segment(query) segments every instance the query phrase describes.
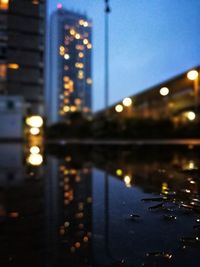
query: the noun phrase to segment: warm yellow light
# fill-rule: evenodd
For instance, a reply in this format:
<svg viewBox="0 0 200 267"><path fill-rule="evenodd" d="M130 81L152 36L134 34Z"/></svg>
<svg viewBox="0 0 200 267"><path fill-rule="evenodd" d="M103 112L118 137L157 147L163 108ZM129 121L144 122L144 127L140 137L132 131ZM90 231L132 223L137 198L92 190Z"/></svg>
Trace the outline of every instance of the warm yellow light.
<svg viewBox="0 0 200 267"><path fill-rule="evenodd" d="M120 104L119 104L115 106L115 111L119 113L123 111L123 106Z"/></svg>
<svg viewBox="0 0 200 267"><path fill-rule="evenodd" d="M84 72L81 70L79 70L78 73L78 77L79 79L83 79L84 77Z"/></svg>
<svg viewBox="0 0 200 267"><path fill-rule="evenodd" d="M127 176L124 177L124 181L127 187L130 187L131 185L131 177L127 175Z"/></svg>
<svg viewBox="0 0 200 267"><path fill-rule="evenodd" d="M187 118L191 121L195 120L196 116L196 114L192 111L191 111L187 113Z"/></svg>
<svg viewBox="0 0 200 267"><path fill-rule="evenodd" d="M39 154L40 152L40 148L37 146L32 146L30 149L30 153L33 154Z"/></svg>
<svg viewBox="0 0 200 267"><path fill-rule="evenodd" d="M166 87L162 87L160 90L160 95L165 96L167 96L169 93L169 89Z"/></svg>
<svg viewBox="0 0 200 267"><path fill-rule="evenodd" d="M35 115L36 116L27 117L26 120L26 124L31 127L35 127L38 128L42 127L43 123L43 118L41 116Z"/></svg>
<svg viewBox="0 0 200 267"><path fill-rule="evenodd" d="M92 79L91 78L87 78L86 81L87 84L91 85L92 83Z"/></svg>
<svg viewBox="0 0 200 267"><path fill-rule="evenodd" d="M82 101L80 100L82 99L79 98L75 99L75 103L76 105L80 105Z"/></svg>
<svg viewBox="0 0 200 267"><path fill-rule="evenodd" d="M88 39L84 39L83 42L83 44L87 45L89 43Z"/></svg>
<svg viewBox="0 0 200 267"><path fill-rule="evenodd" d="M116 172L116 173L118 176L122 176L123 175L123 171L121 169L117 169Z"/></svg>
<svg viewBox="0 0 200 267"><path fill-rule="evenodd" d="M31 128L30 129L30 133L33 135L38 135L40 133L40 129L35 127Z"/></svg>
<svg viewBox="0 0 200 267"><path fill-rule="evenodd" d="M84 69L84 64L80 62L76 62L78 63L75 63L75 67L78 68L82 69L83 67Z"/></svg>
<svg viewBox="0 0 200 267"><path fill-rule="evenodd" d="M65 51L65 48L62 46L60 46L60 51Z"/></svg>
<svg viewBox="0 0 200 267"><path fill-rule="evenodd" d="M132 99L127 97L128 98L124 98L123 103L123 105L129 107L127 106L131 106L132 102Z"/></svg>
<svg viewBox="0 0 200 267"><path fill-rule="evenodd" d="M70 57L69 54L65 54L64 57L67 61Z"/></svg>
<svg viewBox="0 0 200 267"><path fill-rule="evenodd" d="M79 20L79 25L84 25L84 20L80 19L82 20Z"/></svg>
<svg viewBox="0 0 200 267"><path fill-rule="evenodd" d="M9 5L9 0L1 0L0 3L0 11L2 9L3 10L7 10Z"/></svg>
<svg viewBox="0 0 200 267"><path fill-rule="evenodd" d="M75 36L76 39L80 39L81 35L80 37L80 34L77 33Z"/></svg>
<svg viewBox="0 0 200 267"><path fill-rule="evenodd" d="M187 78L190 80L196 80L198 77L198 71L196 70L192 70L187 73Z"/></svg>
<svg viewBox="0 0 200 267"><path fill-rule="evenodd" d="M43 160L43 158L41 154L31 154L28 158L27 160L29 164L30 164L34 166L40 166L42 164Z"/></svg>
<svg viewBox="0 0 200 267"><path fill-rule="evenodd" d="M92 47L92 44L88 44L87 47L89 49L93 48Z"/></svg>
<svg viewBox="0 0 200 267"><path fill-rule="evenodd" d="M83 25L84 27L88 27L88 25L89 25L87 21L85 21Z"/></svg>
<svg viewBox="0 0 200 267"><path fill-rule="evenodd" d="M84 53L83 52L79 52L78 56L81 58L83 58L84 57Z"/></svg>
<svg viewBox="0 0 200 267"><path fill-rule="evenodd" d="M79 44L77 46L76 44L76 49L79 50L84 50L84 46Z"/></svg>
<svg viewBox="0 0 200 267"><path fill-rule="evenodd" d="M68 106L64 106L63 109L64 112L69 112L70 111L70 107Z"/></svg>
<svg viewBox="0 0 200 267"><path fill-rule="evenodd" d="M75 35L76 33L74 29L71 29L70 32L71 35Z"/></svg>
<svg viewBox="0 0 200 267"><path fill-rule="evenodd" d="M76 106L71 106L70 111L71 109L71 113L72 112L78 111L77 110Z"/></svg>
<svg viewBox="0 0 200 267"><path fill-rule="evenodd" d="M14 70L19 69L19 65L15 63L10 63L9 65L8 63L8 68L11 69L16 69Z"/></svg>
<svg viewBox="0 0 200 267"><path fill-rule="evenodd" d="M64 82L67 82L71 79L67 76L64 76L63 79Z"/></svg>

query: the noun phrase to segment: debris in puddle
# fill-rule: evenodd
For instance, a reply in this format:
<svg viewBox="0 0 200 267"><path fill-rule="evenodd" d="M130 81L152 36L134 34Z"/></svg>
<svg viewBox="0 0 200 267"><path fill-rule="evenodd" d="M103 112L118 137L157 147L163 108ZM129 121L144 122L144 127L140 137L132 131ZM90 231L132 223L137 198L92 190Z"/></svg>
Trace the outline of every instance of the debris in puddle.
<svg viewBox="0 0 200 267"><path fill-rule="evenodd" d="M166 220L173 221L171 220L176 220L177 218L177 216L173 215L169 215L165 214L164 216L163 214L163 218Z"/></svg>
<svg viewBox="0 0 200 267"><path fill-rule="evenodd" d="M158 258L171 259L172 258L172 254L168 252L162 252L156 251L158 252L150 252L146 254L146 257L152 257L155 258L153 257Z"/></svg>

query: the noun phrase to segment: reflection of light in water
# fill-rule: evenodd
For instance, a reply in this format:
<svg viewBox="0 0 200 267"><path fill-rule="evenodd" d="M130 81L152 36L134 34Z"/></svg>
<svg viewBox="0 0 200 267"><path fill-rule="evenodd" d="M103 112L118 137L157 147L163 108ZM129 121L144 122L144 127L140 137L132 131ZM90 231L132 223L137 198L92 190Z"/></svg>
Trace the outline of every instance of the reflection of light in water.
<svg viewBox="0 0 200 267"><path fill-rule="evenodd" d="M161 191L163 194L167 194L169 189L168 186L168 184L164 182L162 183L162 187Z"/></svg>
<svg viewBox="0 0 200 267"><path fill-rule="evenodd" d="M129 187L131 186L131 177L127 175L127 176L124 177L124 181L126 186Z"/></svg>
<svg viewBox="0 0 200 267"><path fill-rule="evenodd" d="M194 160L193 162L192 160L184 164L183 169L186 170L192 170L197 169L197 165L196 167Z"/></svg>
<svg viewBox="0 0 200 267"><path fill-rule="evenodd" d="M43 158L41 154L31 154L28 158L27 160L29 164L30 164L34 166L40 166L42 164L43 160Z"/></svg>
<svg viewBox="0 0 200 267"><path fill-rule="evenodd" d="M32 146L30 149L30 153L33 154L39 154L40 152L40 148L37 146Z"/></svg>
<svg viewBox="0 0 200 267"><path fill-rule="evenodd" d="M35 127L31 128L30 129L30 133L33 135L38 135L40 133L40 129Z"/></svg>
<svg viewBox="0 0 200 267"><path fill-rule="evenodd" d="M26 120L26 124L32 127L34 127L38 128L42 127L43 123L43 120L41 116L30 116L32 117L28 117Z"/></svg>
<svg viewBox="0 0 200 267"><path fill-rule="evenodd" d="M123 171L121 169L117 169L116 171L116 175L120 176L123 175Z"/></svg>

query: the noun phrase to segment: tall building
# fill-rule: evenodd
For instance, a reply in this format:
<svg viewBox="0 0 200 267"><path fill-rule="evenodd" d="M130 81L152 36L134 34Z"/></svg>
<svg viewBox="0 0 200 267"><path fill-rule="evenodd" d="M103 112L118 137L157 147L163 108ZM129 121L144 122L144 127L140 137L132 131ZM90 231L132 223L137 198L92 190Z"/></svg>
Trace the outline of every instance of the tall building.
<svg viewBox="0 0 200 267"><path fill-rule="evenodd" d="M50 43L48 80L47 89L47 113L49 117L49 123L55 123L66 119L70 113L78 111L84 113L89 113L91 110L91 93L92 89L91 66L91 52L92 48L91 39L92 30L91 25L91 21L84 15L83 15L63 9L61 5L58 5L58 9L51 15L51 29L49 43Z"/></svg>
<svg viewBox="0 0 200 267"><path fill-rule="evenodd" d="M19 0L15 1L11 0L0 0L0 94L7 95L18 96L22 97L25 103L27 112L30 114L38 113L42 114L43 105L44 83L44 45L45 37L45 0Z"/></svg>

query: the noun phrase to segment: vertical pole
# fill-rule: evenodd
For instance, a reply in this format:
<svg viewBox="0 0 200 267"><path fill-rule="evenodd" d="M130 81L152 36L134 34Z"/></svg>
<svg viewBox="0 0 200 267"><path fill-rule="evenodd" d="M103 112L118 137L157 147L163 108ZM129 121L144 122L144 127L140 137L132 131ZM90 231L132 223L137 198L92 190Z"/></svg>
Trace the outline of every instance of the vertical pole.
<svg viewBox="0 0 200 267"><path fill-rule="evenodd" d="M195 103L195 109L196 115L198 111L199 97L199 77L197 77L194 81L194 89Z"/></svg>
<svg viewBox="0 0 200 267"><path fill-rule="evenodd" d="M110 14L109 0L105 0L105 104L106 114L108 113L109 97L109 12Z"/></svg>

